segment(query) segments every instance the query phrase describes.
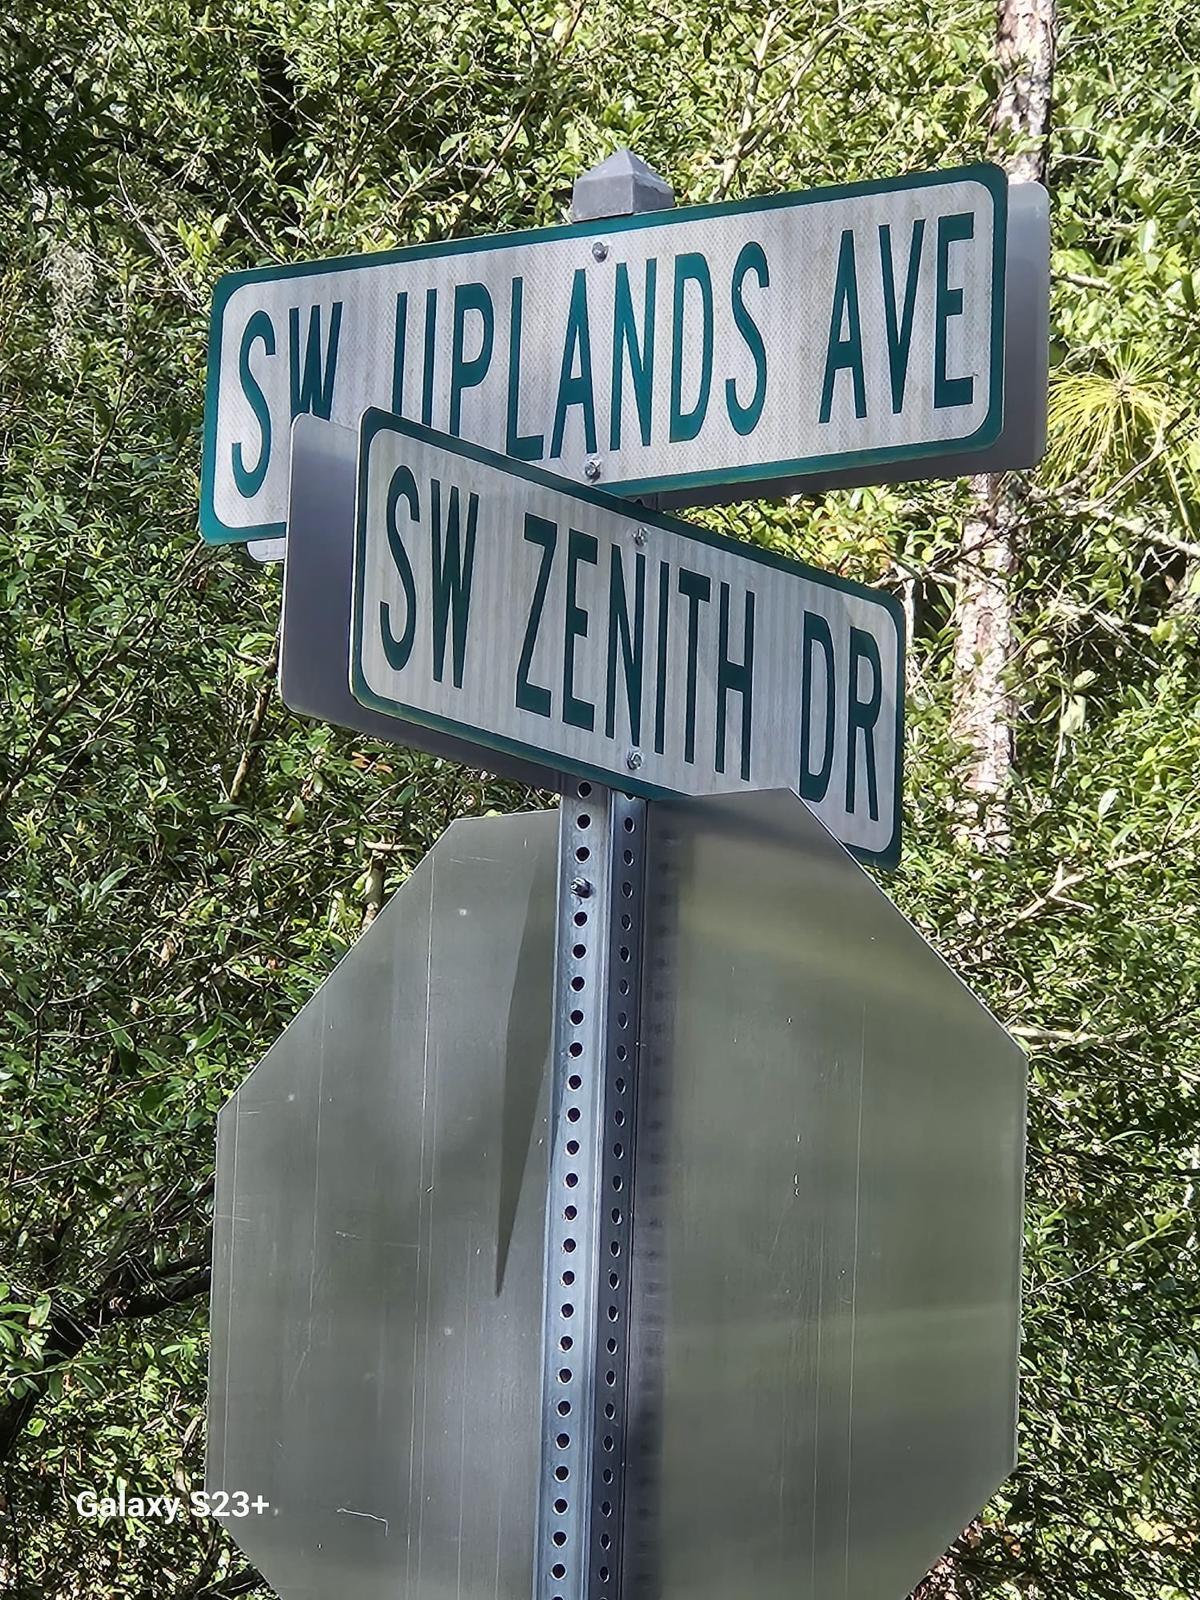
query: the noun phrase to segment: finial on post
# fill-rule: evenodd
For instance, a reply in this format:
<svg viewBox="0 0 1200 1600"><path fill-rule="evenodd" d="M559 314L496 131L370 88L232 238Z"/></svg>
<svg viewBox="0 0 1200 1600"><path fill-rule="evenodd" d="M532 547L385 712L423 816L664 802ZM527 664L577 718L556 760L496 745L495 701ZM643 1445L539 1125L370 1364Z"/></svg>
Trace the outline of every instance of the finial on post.
<svg viewBox="0 0 1200 1600"><path fill-rule="evenodd" d="M671 208L675 202L672 187L644 161L630 150L623 148L574 180L572 199L572 221L579 222L636 214Z"/></svg>

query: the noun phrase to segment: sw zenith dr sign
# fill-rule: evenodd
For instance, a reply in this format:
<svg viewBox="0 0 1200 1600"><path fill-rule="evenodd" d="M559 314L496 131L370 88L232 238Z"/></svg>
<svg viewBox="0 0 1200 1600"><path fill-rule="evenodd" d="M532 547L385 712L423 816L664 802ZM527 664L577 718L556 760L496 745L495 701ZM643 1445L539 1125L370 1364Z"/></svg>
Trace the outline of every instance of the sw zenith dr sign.
<svg viewBox="0 0 1200 1600"><path fill-rule="evenodd" d="M903 614L891 597L629 503L380 411L367 411L361 425L350 657L351 692L367 707L651 797L792 787L838 839L866 858L891 863L898 856L903 684Z"/></svg>
<svg viewBox="0 0 1200 1600"><path fill-rule="evenodd" d="M289 426L300 413L355 427L364 408L381 407L510 456L632 495L666 494L673 502L751 497L796 476L980 450L994 442L1002 425L1007 186L1001 170L984 165L858 185L780 195L233 274L218 284L211 323L202 488L201 533L212 542L270 538L286 531Z"/></svg>

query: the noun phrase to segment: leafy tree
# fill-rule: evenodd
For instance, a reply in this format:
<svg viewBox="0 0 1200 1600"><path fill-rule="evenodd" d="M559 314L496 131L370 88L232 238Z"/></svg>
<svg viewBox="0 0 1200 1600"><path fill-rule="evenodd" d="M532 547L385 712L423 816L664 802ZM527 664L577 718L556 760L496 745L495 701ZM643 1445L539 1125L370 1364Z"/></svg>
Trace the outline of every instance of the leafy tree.
<svg viewBox="0 0 1200 1600"><path fill-rule="evenodd" d="M0 740L0 1103L5 1181L0 1198L0 1579L13 1595L234 1595L258 1583L220 1531L192 1521L148 1528L80 1522L66 1497L121 1477L146 1488L199 1482L213 1115L226 1096L452 816L538 802L483 775L298 720L274 694L278 576L195 542L206 313L216 276L235 267L558 220L578 171L629 143L693 201L946 165L984 154L1005 81L992 13L975 1L811 0L799 9L591 4L296 0L19 0L0 25L0 365L3 736ZM1197 23L1190 0L1079 0L1061 18L1047 168L1055 219L1053 443L1044 468L1008 489L1016 518L1003 592L1004 837L961 825L981 796L961 718L963 531L979 508L968 484L916 485L705 514L717 526L897 590L913 618L906 860L889 887L1031 1051L1030 1171L1021 1467L925 1588L931 1593L1173 1600L1199 1592L1196 1182L1200 1167L1196 1010L1199 536L1195 524L1200 336L1194 244L1198 128Z"/></svg>

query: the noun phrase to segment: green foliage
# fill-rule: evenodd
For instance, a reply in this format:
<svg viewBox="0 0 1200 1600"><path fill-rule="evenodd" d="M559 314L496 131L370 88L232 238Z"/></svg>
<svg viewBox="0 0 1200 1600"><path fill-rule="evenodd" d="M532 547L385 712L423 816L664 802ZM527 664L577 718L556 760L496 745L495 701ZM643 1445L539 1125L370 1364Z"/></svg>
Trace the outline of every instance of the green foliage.
<svg viewBox="0 0 1200 1600"><path fill-rule="evenodd" d="M207 305L217 274L232 267L559 220L578 170L628 142L693 201L949 164L985 153L994 84L991 7L815 0L793 13L711 7L348 1L21 0L0 27L0 187L21 200L0 210L0 416L6 460L0 491L0 976L0 1112L6 1180L0 1198L1 1578L19 1596L243 1593L241 1560L221 1533L194 1521L146 1530L80 1522L65 1497L121 1478L148 1491L199 1484L208 1206L215 1110L412 865L454 815L533 801L489 778L293 718L273 695L278 576L194 539ZM716 526L901 591L914 616L905 864L892 890L1031 1051L1029 1215L1021 1466L961 1553L981 1594L1178 1600L1200 1591L1196 1192L1200 1163L1196 1013L1199 549L1194 530L1200 339L1194 221L1200 100L1194 8L1185 0L1080 0L1062 25L1051 177L1055 207L1055 441L1046 466L1023 486L1012 683L1018 706L1012 851L980 856L954 830L962 761L950 735L953 584L965 486L917 486L706 514Z"/></svg>

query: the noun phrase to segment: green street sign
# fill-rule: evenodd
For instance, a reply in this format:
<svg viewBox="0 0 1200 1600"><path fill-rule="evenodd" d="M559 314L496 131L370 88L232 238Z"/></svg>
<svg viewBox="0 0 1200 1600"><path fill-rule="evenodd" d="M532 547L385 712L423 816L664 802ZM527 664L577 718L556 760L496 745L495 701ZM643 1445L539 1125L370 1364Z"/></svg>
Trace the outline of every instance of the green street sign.
<svg viewBox="0 0 1200 1600"><path fill-rule="evenodd" d="M837 839L867 859L893 864L899 849L903 694L903 614L893 597L683 522L382 412L369 411L361 421L349 684L358 703L401 721L649 797L795 789Z"/></svg>
<svg viewBox="0 0 1200 1600"><path fill-rule="evenodd" d="M302 414L356 427L364 409L378 407L511 457L629 496L663 495L673 504L754 497L807 476L980 452L995 442L1002 428L1007 185L1000 169L984 165L868 183L623 217L229 275L218 284L211 323L200 531L211 543L266 539L286 531L290 424Z"/></svg>

